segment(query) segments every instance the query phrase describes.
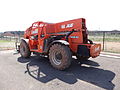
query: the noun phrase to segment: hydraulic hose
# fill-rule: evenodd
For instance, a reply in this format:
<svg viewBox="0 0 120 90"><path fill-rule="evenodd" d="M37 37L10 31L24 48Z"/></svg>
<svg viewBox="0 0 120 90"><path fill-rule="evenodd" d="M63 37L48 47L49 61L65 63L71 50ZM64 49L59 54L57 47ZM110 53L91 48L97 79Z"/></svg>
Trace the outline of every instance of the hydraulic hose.
<svg viewBox="0 0 120 90"><path fill-rule="evenodd" d="M66 36L66 41L68 41L68 37L74 32L76 31L73 29L71 29L73 30L69 32Z"/></svg>

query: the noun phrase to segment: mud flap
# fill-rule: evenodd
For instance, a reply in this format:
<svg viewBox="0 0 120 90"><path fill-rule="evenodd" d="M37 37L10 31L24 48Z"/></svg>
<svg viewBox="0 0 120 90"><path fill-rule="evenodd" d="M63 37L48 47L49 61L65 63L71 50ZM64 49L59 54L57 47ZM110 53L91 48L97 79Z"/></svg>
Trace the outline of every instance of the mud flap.
<svg viewBox="0 0 120 90"><path fill-rule="evenodd" d="M90 52L87 46L85 45L78 45L77 54L81 57L90 57Z"/></svg>

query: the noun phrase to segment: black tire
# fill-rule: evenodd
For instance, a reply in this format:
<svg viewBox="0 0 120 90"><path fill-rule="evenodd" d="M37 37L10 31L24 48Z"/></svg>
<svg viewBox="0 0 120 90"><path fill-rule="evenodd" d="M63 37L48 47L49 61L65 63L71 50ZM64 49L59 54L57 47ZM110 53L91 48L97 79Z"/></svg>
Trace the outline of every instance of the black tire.
<svg viewBox="0 0 120 90"><path fill-rule="evenodd" d="M49 58L51 65L55 68L59 70L63 70L67 68L71 65L72 57L71 51L70 51L69 47L64 45L59 44L56 44L52 45L49 51Z"/></svg>
<svg viewBox="0 0 120 90"><path fill-rule="evenodd" d="M25 58L29 58L31 54L28 44L23 40L21 40L20 47L20 52L21 56Z"/></svg>
<svg viewBox="0 0 120 90"><path fill-rule="evenodd" d="M76 58L80 61L85 61L89 59L89 57L83 57L76 55Z"/></svg>

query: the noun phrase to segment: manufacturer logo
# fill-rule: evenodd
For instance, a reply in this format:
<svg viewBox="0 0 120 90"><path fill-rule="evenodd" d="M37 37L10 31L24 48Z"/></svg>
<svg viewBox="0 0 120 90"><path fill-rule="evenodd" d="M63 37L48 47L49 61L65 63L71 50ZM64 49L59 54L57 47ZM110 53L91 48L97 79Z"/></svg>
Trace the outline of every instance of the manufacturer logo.
<svg viewBox="0 0 120 90"><path fill-rule="evenodd" d="M40 24L39 27L43 27L44 25L45 24Z"/></svg>
<svg viewBox="0 0 120 90"><path fill-rule="evenodd" d="M72 22L71 24L63 25L61 25L62 30L63 29L65 28L69 28L73 27L74 24Z"/></svg>
<svg viewBox="0 0 120 90"><path fill-rule="evenodd" d="M44 24L39 24L41 25L35 24L34 23L32 28L42 27L46 25Z"/></svg>

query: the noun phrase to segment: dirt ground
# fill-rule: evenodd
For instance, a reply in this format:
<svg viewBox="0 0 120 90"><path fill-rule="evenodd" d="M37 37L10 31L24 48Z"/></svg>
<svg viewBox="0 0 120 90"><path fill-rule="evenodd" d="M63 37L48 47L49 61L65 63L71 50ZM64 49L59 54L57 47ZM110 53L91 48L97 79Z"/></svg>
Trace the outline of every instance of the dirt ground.
<svg viewBox="0 0 120 90"><path fill-rule="evenodd" d="M120 42L105 42L104 47L104 51L106 51L116 53L120 53ZM103 49L103 42L94 42L96 43L100 43L102 46L102 51Z"/></svg>
<svg viewBox="0 0 120 90"><path fill-rule="evenodd" d="M104 51L116 53L120 53L120 42L105 42L104 47ZM3 50L15 49L15 42L7 42L1 43L0 41L0 51ZM103 42L98 42L94 41L94 43L100 43L102 47L102 51L103 49Z"/></svg>
<svg viewBox="0 0 120 90"><path fill-rule="evenodd" d="M0 52L2 50L6 50L15 49L15 42L0 42Z"/></svg>

